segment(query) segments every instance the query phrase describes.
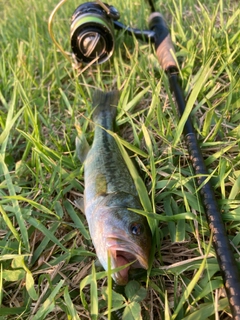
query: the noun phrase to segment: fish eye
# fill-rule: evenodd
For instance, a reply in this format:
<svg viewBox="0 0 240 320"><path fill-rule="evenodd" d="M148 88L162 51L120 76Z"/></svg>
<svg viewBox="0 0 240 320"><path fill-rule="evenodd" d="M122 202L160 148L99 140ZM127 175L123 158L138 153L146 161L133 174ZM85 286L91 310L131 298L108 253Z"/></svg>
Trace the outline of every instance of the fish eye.
<svg viewBox="0 0 240 320"><path fill-rule="evenodd" d="M143 227L142 224L135 222L136 223L132 223L130 226L130 230L132 234L137 236L141 235L143 231Z"/></svg>

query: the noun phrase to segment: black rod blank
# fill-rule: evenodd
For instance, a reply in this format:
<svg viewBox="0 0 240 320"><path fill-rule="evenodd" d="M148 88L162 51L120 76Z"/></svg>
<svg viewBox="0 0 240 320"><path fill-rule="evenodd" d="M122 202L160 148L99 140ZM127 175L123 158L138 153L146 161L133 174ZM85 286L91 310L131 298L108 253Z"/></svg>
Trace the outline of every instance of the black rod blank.
<svg viewBox="0 0 240 320"><path fill-rule="evenodd" d="M215 196L211 183L205 179L209 174L205 165L202 153L198 143L196 135L190 118L188 118L184 127L184 135L194 172L197 177L197 184L200 188L200 192L209 227L213 235L213 245L216 252L218 262L222 275L225 288L233 318L235 320L240 320L240 276L236 261L225 229L224 224ZM158 59L161 66L168 76L171 91L175 97L176 102L180 116L183 115L186 105L182 90L178 80L178 69L176 63L172 54L174 49L171 41L169 32L163 17L158 13L152 13L149 20L150 29L155 32L155 46Z"/></svg>

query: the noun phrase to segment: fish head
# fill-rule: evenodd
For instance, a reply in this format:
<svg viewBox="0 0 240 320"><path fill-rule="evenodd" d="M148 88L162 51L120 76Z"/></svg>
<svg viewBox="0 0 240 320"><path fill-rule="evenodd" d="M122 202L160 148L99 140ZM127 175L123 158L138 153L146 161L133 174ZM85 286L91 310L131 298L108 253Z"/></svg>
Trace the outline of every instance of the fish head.
<svg viewBox="0 0 240 320"><path fill-rule="evenodd" d="M90 231L98 259L106 271L108 268L108 259L110 256L111 268L112 269L131 263L131 265L113 274L112 276L115 282L120 285L125 285L128 281L128 272L130 268L139 268L148 269L148 265L151 246L151 232L146 218L143 216L125 208L119 207L104 207L98 208L98 212L94 215L96 219L92 220L90 224Z"/></svg>

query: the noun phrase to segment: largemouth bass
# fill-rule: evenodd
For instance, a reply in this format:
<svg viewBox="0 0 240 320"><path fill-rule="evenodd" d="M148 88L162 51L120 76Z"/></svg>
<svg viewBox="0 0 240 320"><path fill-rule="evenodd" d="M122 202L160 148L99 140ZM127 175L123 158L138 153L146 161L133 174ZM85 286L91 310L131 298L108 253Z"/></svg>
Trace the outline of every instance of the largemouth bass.
<svg viewBox="0 0 240 320"><path fill-rule="evenodd" d="M84 210L88 223L90 234L99 260L106 271L107 269L109 255L112 269L129 263L135 261L131 266L113 274L113 279L117 284L124 285L128 282L128 274L129 268L142 268L147 269L151 245L151 232L147 221L145 217L127 209L129 208L138 209L142 209L138 195L132 178L114 138L106 130L113 131L113 127L116 114L118 99L118 91L113 91L106 93L100 91L96 91L93 98L93 120L95 124L95 130L93 143L90 149L86 141L82 135L78 136L76 140L77 151L80 159L84 164L84 180L85 184L84 199Z"/></svg>

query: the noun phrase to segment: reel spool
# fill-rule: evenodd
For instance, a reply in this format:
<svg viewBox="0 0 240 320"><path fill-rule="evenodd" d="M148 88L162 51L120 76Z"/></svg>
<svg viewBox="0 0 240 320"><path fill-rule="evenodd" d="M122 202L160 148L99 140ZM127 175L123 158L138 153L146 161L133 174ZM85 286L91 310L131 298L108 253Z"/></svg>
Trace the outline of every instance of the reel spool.
<svg viewBox="0 0 240 320"><path fill-rule="evenodd" d="M110 58L113 54L115 42L114 41L114 28L113 21L119 19L120 15L115 7L105 4L104 7L95 2L88 2L79 6L73 13L71 21L71 47L77 61L87 64L95 60L94 64L101 64Z"/></svg>

